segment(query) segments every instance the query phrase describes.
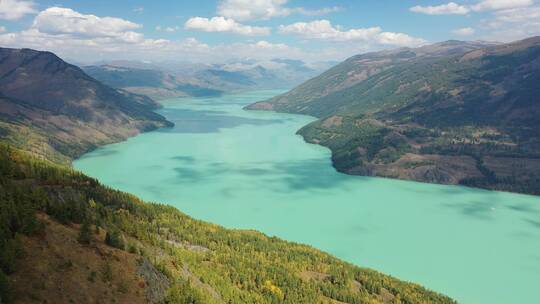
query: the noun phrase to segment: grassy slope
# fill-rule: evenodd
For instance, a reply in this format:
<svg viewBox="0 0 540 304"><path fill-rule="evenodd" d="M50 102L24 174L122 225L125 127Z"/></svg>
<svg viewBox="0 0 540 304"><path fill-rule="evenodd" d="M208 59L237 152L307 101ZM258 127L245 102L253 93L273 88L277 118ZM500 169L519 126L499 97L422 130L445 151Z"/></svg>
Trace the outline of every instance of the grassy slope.
<svg viewBox="0 0 540 304"><path fill-rule="evenodd" d="M231 230L192 219L172 207L144 202L131 195L110 189L71 169L36 159L30 155L0 144L0 247L1 257L0 287L3 299L18 302L32 302L48 295L48 302L66 302L65 294L73 292L73 297L84 297L80 290L92 290L89 295L95 296L97 291L107 293L109 298L132 297L139 300L142 292L148 293L149 287L145 287L143 279L134 277L134 261L149 261L167 277L169 288L166 294L168 303L334 303L338 301L346 303L454 303L451 299L410 283L406 283L377 272L348 264L308 246L287 242L252 231ZM43 284L35 274L35 281L18 280L28 261L35 263L52 254L59 262L44 262L37 272L57 280L86 277L86 281L65 283L63 293L54 292L52 284ZM92 236L89 245L82 245L73 240L82 223L93 230L100 226L100 235ZM126 261L126 271L116 272L108 279L106 267L119 267L118 261ZM105 230L115 239L109 244L130 251L125 253L103 245ZM62 239L63 249L52 253L56 239ZM23 285L37 286L33 293L28 293ZM80 252L75 256L61 253L68 250ZM22 250L32 250L26 254L18 254L22 243ZM76 256L87 256L87 265ZM95 258L93 252L101 252L101 260ZM65 237L59 237L55 231L61 231ZM42 255L35 252L36 248L42 249Z"/></svg>

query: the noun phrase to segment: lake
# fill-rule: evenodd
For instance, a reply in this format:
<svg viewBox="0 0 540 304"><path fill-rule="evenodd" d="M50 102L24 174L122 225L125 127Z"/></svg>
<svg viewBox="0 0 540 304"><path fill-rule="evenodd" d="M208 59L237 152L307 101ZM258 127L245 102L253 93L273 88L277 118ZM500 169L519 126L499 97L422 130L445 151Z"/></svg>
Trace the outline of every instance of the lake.
<svg viewBox="0 0 540 304"><path fill-rule="evenodd" d="M357 265L372 268L408 281L412 281L448 295L465 304L538 303L537 289L540 284L540 197L490 191L454 186L436 185L379 178L350 176L339 173L331 166L330 153L326 148L306 143L294 132L314 119L306 116L267 112L244 111L242 106L274 96L281 91L259 91L211 98L186 98L164 101L160 113L176 124L174 128L145 133L121 143L106 146L85 155L74 163L74 167L112 187L135 194L145 200L170 204L193 217L233 228L254 229L289 240L309 244Z"/></svg>

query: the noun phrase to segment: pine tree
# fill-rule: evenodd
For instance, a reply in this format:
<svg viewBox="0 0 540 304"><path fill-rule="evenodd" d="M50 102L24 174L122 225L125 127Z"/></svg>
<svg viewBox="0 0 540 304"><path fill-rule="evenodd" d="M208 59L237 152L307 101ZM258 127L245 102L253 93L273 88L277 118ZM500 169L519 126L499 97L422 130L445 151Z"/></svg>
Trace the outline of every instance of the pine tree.
<svg viewBox="0 0 540 304"><path fill-rule="evenodd" d="M78 239L79 243L84 244L90 244L92 235L90 225L88 221L89 220L84 220L81 226L79 235Z"/></svg>

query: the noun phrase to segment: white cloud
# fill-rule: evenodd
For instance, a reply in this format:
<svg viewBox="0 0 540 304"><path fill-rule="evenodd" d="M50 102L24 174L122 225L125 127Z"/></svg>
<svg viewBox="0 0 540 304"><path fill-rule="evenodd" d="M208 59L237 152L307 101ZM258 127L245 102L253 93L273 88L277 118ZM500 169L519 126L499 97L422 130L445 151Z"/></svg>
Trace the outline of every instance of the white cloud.
<svg viewBox="0 0 540 304"><path fill-rule="evenodd" d="M481 35L477 34L478 38L486 40L504 42L516 40L535 35L540 35L540 6L534 4L535 0L477 0L475 1L468 1L468 4L458 4L454 2L435 6L415 6L410 8L411 12L422 13L432 15L443 15L456 14L463 15L471 13L488 13L487 17L481 21L477 28L481 30ZM453 35L466 36L470 36L476 34L475 30L467 27L452 31Z"/></svg>
<svg viewBox="0 0 540 304"><path fill-rule="evenodd" d="M267 35L271 32L270 28L266 27L258 27L245 25L241 24L230 18L218 16L210 19L201 17L194 17L187 20L185 24L185 28L188 29L207 32L229 32L237 34L249 36L262 35Z"/></svg>
<svg viewBox="0 0 540 304"><path fill-rule="evenodd" d="M304 8L302 7L292 9L292 11L303 15L312 16L320 16L329 14L341 11L344 9L338 6L333 6L335 7L329 7L318 9L312 9L314 10Z"/></svg>
<svg viewBox="0 0 540 304"><path fill-rule="evenodd" d="M461 28L453 30L452 33L459 36L470 36L474 34L475 32L475 30L473 28L469 27L463 27L465 28Z"/></svg>
<svg viewBox="0 0 540 304"><path fill-rule="evenodd" d="M78 61L90 61L94 62L103 59L112 60L116 59L155 60L173 60L178 57L184 60L198 62L222 62L232 59L251 58L269 60L276 57L297 59L306 58L306 53L299 49L280 43L273 43L263 40L250 43L241 43L221 44L210 46L194 38L175 41L163 39L146 39L142 33L136 32L141 26L126 20L115 18L84 15L70 9L60 9L56 8L42 11L34 20L33 25L29 28L20 32L0 33L0 45L7 47L22 48L29 48L52 51L63 58L74 58ZM166 27L161 29L167 31Z"/></svg>
<svg viewBox="0 0 540 304"><path fill-rule="evenodd" d="M137 42L142 40L142 34L132 31L143 26L120 18L106 17L100 17L93 15L85 15L68 8L52 7L41 12L36 16L32 25L32 29L36 30L41 33L53 35L68 35L76 37L101 38L105 37L114 38L127 42Z"/></svg>
<svg viewBox="0 0 540 304"><path fill-rule="evenodd" d="M45 10L35 17L32 27L22 31L7 33L0 33L0 45L7 47L20 48L28 48L51 51L63 58L71 58L81 62L93 62L101 60L113 60L117 59L130 60L150 60L155 61L174 60L179 57L186 61L201 62L223 62L229 60L249 58L259 60L269 60L276 57L281 58L312 60L328 59L324 50L309 52L281 43L274 43L263 40L247 43L226 43L210 46L194 38L176 41L164 39L148 39L141 33L137 32L142 26L129 21L117 18L104 17L82 14L70 9L53 8ZM343 56L343 52L335 52L332 56Z"/></svg>
<svg viewBox="0 0 540 304"><path fill-rule="evenodd" d="M487 11L494 11L507 9L520 8L530 6L534 4L534 0L482 0L472 5L462 5L454 2L433 6L415 6L410 8L410 11L420 13L431 15L451 15L449 14L464 15L469 13L472 11L476 12Z"/></svg>
<svg viewBox="0 0 540 304"><path fill-rule="evenodd" d="M518 8L530 6L535 2L532 0L482 0L477 4L472 6L472 9L476 11L498 10Z"/></svg>
<svg viewBox="0 0 540 304"><path fill-rule="evenodd" d="M133 9L133 12L140 14L142 14L144 11L144 7L137 7Z"/></svg>
<svg viewBox="0 0 540 304"><path fill-rule="evenodd" d="M528 37L540 35L540 5L527 7L508 9L496 11L493 15L491 19L485 20L481 23L482 28L488 32L480 38L488 40L501 41L512 41Z"/></svg>
<svg viewBox="0 0 540 304"><path fill-rule="evenodd" d="M330 7L318 9L308 9L301 7L286 7L288 0L221 0L218 6L217 13L218 15L234 19L239 21L258 20L265 20L276 17L283 17L295 13L311 16L318 16L333 13L341 10L341 7Z"/></svg>
<svg viewBox="0 0 540 304"><path fill-rule="evenodd" d="M540 6L534 6L534 7L511 9L499 11L495 13L496 20L500 22L517 23L526 23L536 21L537 23L540 22Z"/></svg>
<svg viewBox="0 0 540 304"><path fill-rule="evenodd" d="M143 59L148 60L178 58L179 55L186 60L199 60L203 58L208 58L211 54L211 50L209 46L193 38L177 41L173 41L162 39L138 39L131 41L128 39L119 39L112 37L89 37L42 33L35 29L29 29L21 32L0 34L0 45L17 48L28 48L51 51L63 58L75 58L79 61L97 61L101 59Z"/></svg>
<svg viewBox="0 0 540 304"><path fill-rule="evenodd" d="M329 20L318 20L310 22L300 22L288 25L281 25L279 28L281 33L286 34L293 34L308 39L314 39L336 41L364 41L376 44L403 46L413 46L422 44L426 42L425 40L418 38L412 37L406 34L401 33L383 32L380 27L376 27L351 29L345 31L338 27L334 27Z"/></svg>
<svg viewBox="0 0 540 304"><path fill-rule="evenodd" d="M37 12L34 7L35 5L33 1L8 0L0 0L0 19L7 20L15 20L19 19L28 14L32 14Z"/></svg>
<svg viewBox="0 0 540 304"><path fill-rule="evenodd" d="M94 58L103 54L118 54L120 58L124 56L135 55L145 58L147 54L161 52L167 53L168 49L192 49L204 50L207 45L189 40L174 42L162 39L146 39L142 33L135 31L143 26L123 19L110 17L100 17L93 15L86 15L67 8L51 7L39 13L34 19L32 25L29 29L18 32L0 34L0 45L12 47L21 47L52 51L62 56L78 58Z"/></svg>
<svg viewBox="0 0 540 304"><path fill-rule="evenodd" d="M286 50L290 48L285 44L280 43L276 44L271 43L267 41L261 40L263 41L259 41L252 45L254 46L254 47L263 49L272 50Z"/></svg>
<svg viewBox="0 0 540 304"><path fill-rule="evenodd" d="M179 26L172 27L168 27L156 26L155 29L156 31L172 33L177 31L181 29L180 28Z"/></svg>
<svg viewBox="0 0 540 304"><path fill-rule="evenodd" d="M6 28L4 26L0 26L0 33L2 33L6 32Z"/></svg>
<svg viewBox="0 0 540 304"><path fill-rule="evenodd" d="M231 18L241 21L260 19L268 19L274 17L288 16L291 12L290 9L284 7L288 0L222 0L218 6L217 14L223 16Z"/></svg>
<svg viewBox="0 0 540 304"><path fill-rule="evenodd" d="M452 2L449 3L435 6L415 6L410 8L410 11L417 13L421 13L431 15L435 15L454 14L463 15L467 14L471 11L468 7Z"/></svg>
<svg viewBox="0 0 540 304"><path fill-rule="evenodd" d="M371 38L381 32L381 28L377 27L354 29L346 31L341 31L340 29L333 26L329 20L317 20L310 22L299 22L288 25L280 25L279 29L282 34L293 34L309 39L321 39L339 41L358 40L356 39L366 40Z"/></svg>
<svg viewBox="0 0 540 304"><path fill-rule="evenodd" d="M413 47L422 45L427 43L427 41L423 39L410 36L406 34L402 33L386 32L382 32L376 37L378 38L374 41L378 44L396 46L403 46Z"/></svg>

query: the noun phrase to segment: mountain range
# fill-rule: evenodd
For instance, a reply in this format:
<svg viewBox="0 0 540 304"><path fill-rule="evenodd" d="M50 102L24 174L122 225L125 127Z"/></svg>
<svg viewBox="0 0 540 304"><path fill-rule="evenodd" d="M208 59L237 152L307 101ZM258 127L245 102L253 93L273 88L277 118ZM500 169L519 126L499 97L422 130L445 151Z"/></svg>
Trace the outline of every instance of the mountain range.
<svg viewBox="0 0 540 304"><path fill-rule="evenodd" d="M278 89L289 88L317 75L328 67L330 63L321 63L311 66L299 60L275 59L266 61L258 61L252 60L236 61L220 64L157 63L125 61L102 62L97 64L83 67L85 73L110 86L128 91L133 93L145 95L156 100L171 98L191 96L195 97L210 96L239 91L267 89Z"/></svg>
<svg viewBox="0 0 540 304"><path fill-rule="evenodd" d="M416 48L404 48L354 56L286 93L251 105L246 109L279 111L317 116L318 120L304 127L298 132L309 142L323 145L331 149L333 164L339 171L351 174L378 176L446 184L460 184L491 189L540 194L540 99L540 36L511 43L501 44L478 42L449 41Z"/></svg>

